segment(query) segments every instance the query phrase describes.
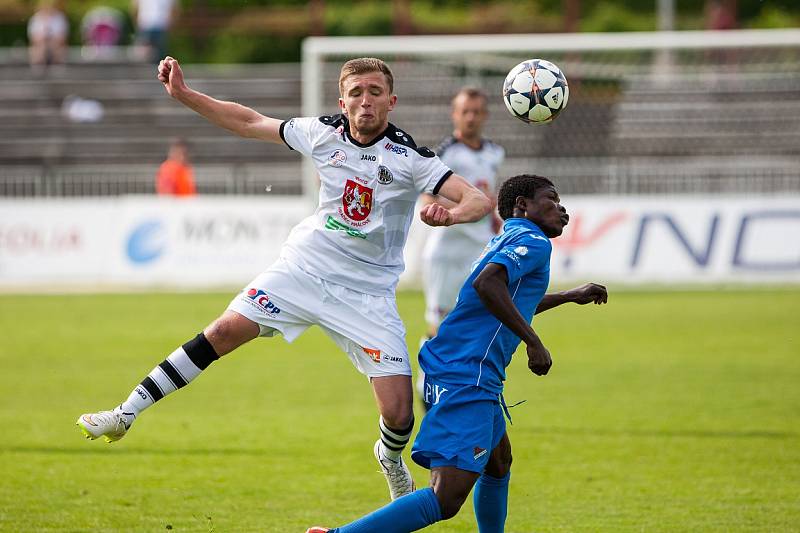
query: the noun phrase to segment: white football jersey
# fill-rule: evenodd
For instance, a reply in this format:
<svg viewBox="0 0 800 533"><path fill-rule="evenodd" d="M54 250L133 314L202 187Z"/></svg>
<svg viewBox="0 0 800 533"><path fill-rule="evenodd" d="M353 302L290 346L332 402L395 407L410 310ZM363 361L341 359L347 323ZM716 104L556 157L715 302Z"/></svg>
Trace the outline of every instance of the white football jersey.
<svg viewBox="0 0 800 533"><path fill-rule="evenodd" d="M442 162L473 185L481 189L488 189L492 195L496 190L497 172L504 159L505 153L503 148L485 138L478 150L471 148L450 136L443 141L437 149L437 154ZM478 221L433 229L426 244L426 256L442 258L463 256L465 251L464 247L481 251L485 245L494 236L489 215Z"/></svg>
<svg viewBox="0 0 800 533"><path fill-rule="evenodd" d="M430 149L417 146L409 135L392 124L370 144L364 145L351 138L347 118L341 115L296 118L283 122L280 127L281 137L290 148L312 158L320 177L319 204L314 214L305 219L292 230L281 251L281 257L296 264L306 271L325 280L370 294L393 295L400 275L404 269L403 252L418 196L422 193L436 194L443 183L453 173Z"/></svg>

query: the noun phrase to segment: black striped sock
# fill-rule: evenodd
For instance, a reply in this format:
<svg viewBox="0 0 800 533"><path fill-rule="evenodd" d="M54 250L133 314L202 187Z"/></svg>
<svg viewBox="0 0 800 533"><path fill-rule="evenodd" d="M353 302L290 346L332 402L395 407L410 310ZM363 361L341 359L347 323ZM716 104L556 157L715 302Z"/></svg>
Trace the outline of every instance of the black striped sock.
<svg viewBox="0 0 800 533"><path fill-rule="evenodd" d="M406 429L396 429L388 427L385 423L383 417L380 417L379 425L381 434L382 452L386 457L394 461L399 459L403 450L409 441L411 436L414 424L413 418Z"/></svg>
<svg viewBox="0 0 800 533"><path fill-rule="evenodd" d="M130 423L142 411L167 395L183 387L193 380L215 360L219 357L202 332L194 338L177 349L151 371L131 393L128 398L119 408Z"/></svg>

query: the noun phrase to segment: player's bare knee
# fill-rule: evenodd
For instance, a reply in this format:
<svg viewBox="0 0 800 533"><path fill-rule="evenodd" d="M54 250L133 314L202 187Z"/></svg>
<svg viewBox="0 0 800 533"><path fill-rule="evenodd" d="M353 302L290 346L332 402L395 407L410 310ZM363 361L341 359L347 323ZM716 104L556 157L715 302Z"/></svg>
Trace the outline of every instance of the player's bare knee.
<svg viewBox="0 0 800 533"><path fill-rule="evenodd" d="M512 462L512 458L509 452L508 458L503 458L503 460L491 461L487 464L485 471L486 474L495 478L504 478L510 471Z"/></svg>
<svg viewBox="0 0 800 533"><path fill-rule="evenodd" d="M376 377L372 378L372 383L380 413L386 425L397 430L408 428L413 422L413 394L410 376L400 376Z"/></svg>
<svg viewBox="0 0 800 533"><path fill-rule="evenodd" d="M465 492L458 490L451 486L449 487L445 484L440 484L433 488L440 506L441 520L446 520L455 517L464 503L469 492Z"/></svg>
<svg viewBox="0 0 800 533"><path fill-rule="evenodd" d="M431 478L431 484L440 506L442 520L446 520L453 517L457 514L469 495L478 476L477 473L462 471L454 467L445 467L441 468L433 468Z"/></svg>
<svg viewBox="0 0 800 533"><path fill-rule="evenodd" d="M513 460L511 445L506 434L491 454L489 460L485 469L485 473L496 478L504 478L510 471Z"/></svg>
<svg viewBox="0 0 800 533"><path fill-rule="evenodd" d="M252 339L258 336L259 330L258 325L242 316L235 313L226 312L204 329L203 333L216 352L220 357L228 353L239 346Z"/></svg>
<svg viewBox="0 0 800 533"><path fill-rule="evenodd" d="M399 403L391 406L385 406L381 413L385 424L391 428L400 429L408 428L414 423L413 409L411 404L405 405Z"/></svg>

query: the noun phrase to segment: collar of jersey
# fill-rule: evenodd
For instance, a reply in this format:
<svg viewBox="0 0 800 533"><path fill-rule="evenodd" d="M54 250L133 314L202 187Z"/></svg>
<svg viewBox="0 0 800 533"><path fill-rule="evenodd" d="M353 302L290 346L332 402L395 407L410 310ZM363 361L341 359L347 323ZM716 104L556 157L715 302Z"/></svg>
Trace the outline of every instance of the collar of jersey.
<svg viewBox="0 0 800 533"><path fill-rule="evenodd" d="M461 140L453 136L455 143L463 145L466 148L471 151L475 152L479 152L483 150L485 143L485 141L482 137L480 140L480 144L478 148L474 148L461 141Z"/></svg>
<svg viewBox="0 0 800 533"><path fill-rule="evenodd" d="M544 235L543 231L538 225L524 217L511 217L506 220L504 224L504 230L506 227L519 226L523 226L533 230L540 234Z"/></svg>
<svg viewBox="0 0 800 533"><path fill-rule="evenodd" d="M363 148L367 148L373 146L379 142L382 138L386 137L389 130L393 128L393 124L389 123L386 128L369 143L363 144L351 137L349 129L349 121L347 117L343 117L344 121L344 131L347 138L350 142L358 147Z"/></svg>

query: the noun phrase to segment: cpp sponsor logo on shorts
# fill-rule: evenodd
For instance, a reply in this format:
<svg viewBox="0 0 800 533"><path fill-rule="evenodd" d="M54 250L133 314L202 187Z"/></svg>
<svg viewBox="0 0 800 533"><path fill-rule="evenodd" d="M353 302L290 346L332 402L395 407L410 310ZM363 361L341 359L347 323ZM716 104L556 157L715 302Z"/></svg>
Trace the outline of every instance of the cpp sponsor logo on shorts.
<svg viewBox="0 0 800 533"><path fill-rule="evenodd" d="M148 220L137 225L130 233L126 242L126 252L128 257L132 263L141 265L149 263L156 260L164 253L166 246L166 233L164 225L161 220Z"/></svg>
<svg viewBox="0 0 800 533"><path fill-rule="evenodd" d="M408 158L408 152L407 148L402 146L396 145L390 142L387 142L384 147L388 151L392 152L399 155L403 155Z"/></svg>
<svg viewBox="0 0 800 533"><path fill-rule="evenodd" d="M338 149L331 153L328 160L328 164L334 167L340 167L346 162L347 158L345 152Z"/></svg>
<svg viewBox="0 0 800 533"><path fill-rule="evenodd" d="M263 311L270 315L276 315L280 313L280 309L272 302L266 292L260 289L250 288L245 293L246 297L250 300Z"/></svg>

